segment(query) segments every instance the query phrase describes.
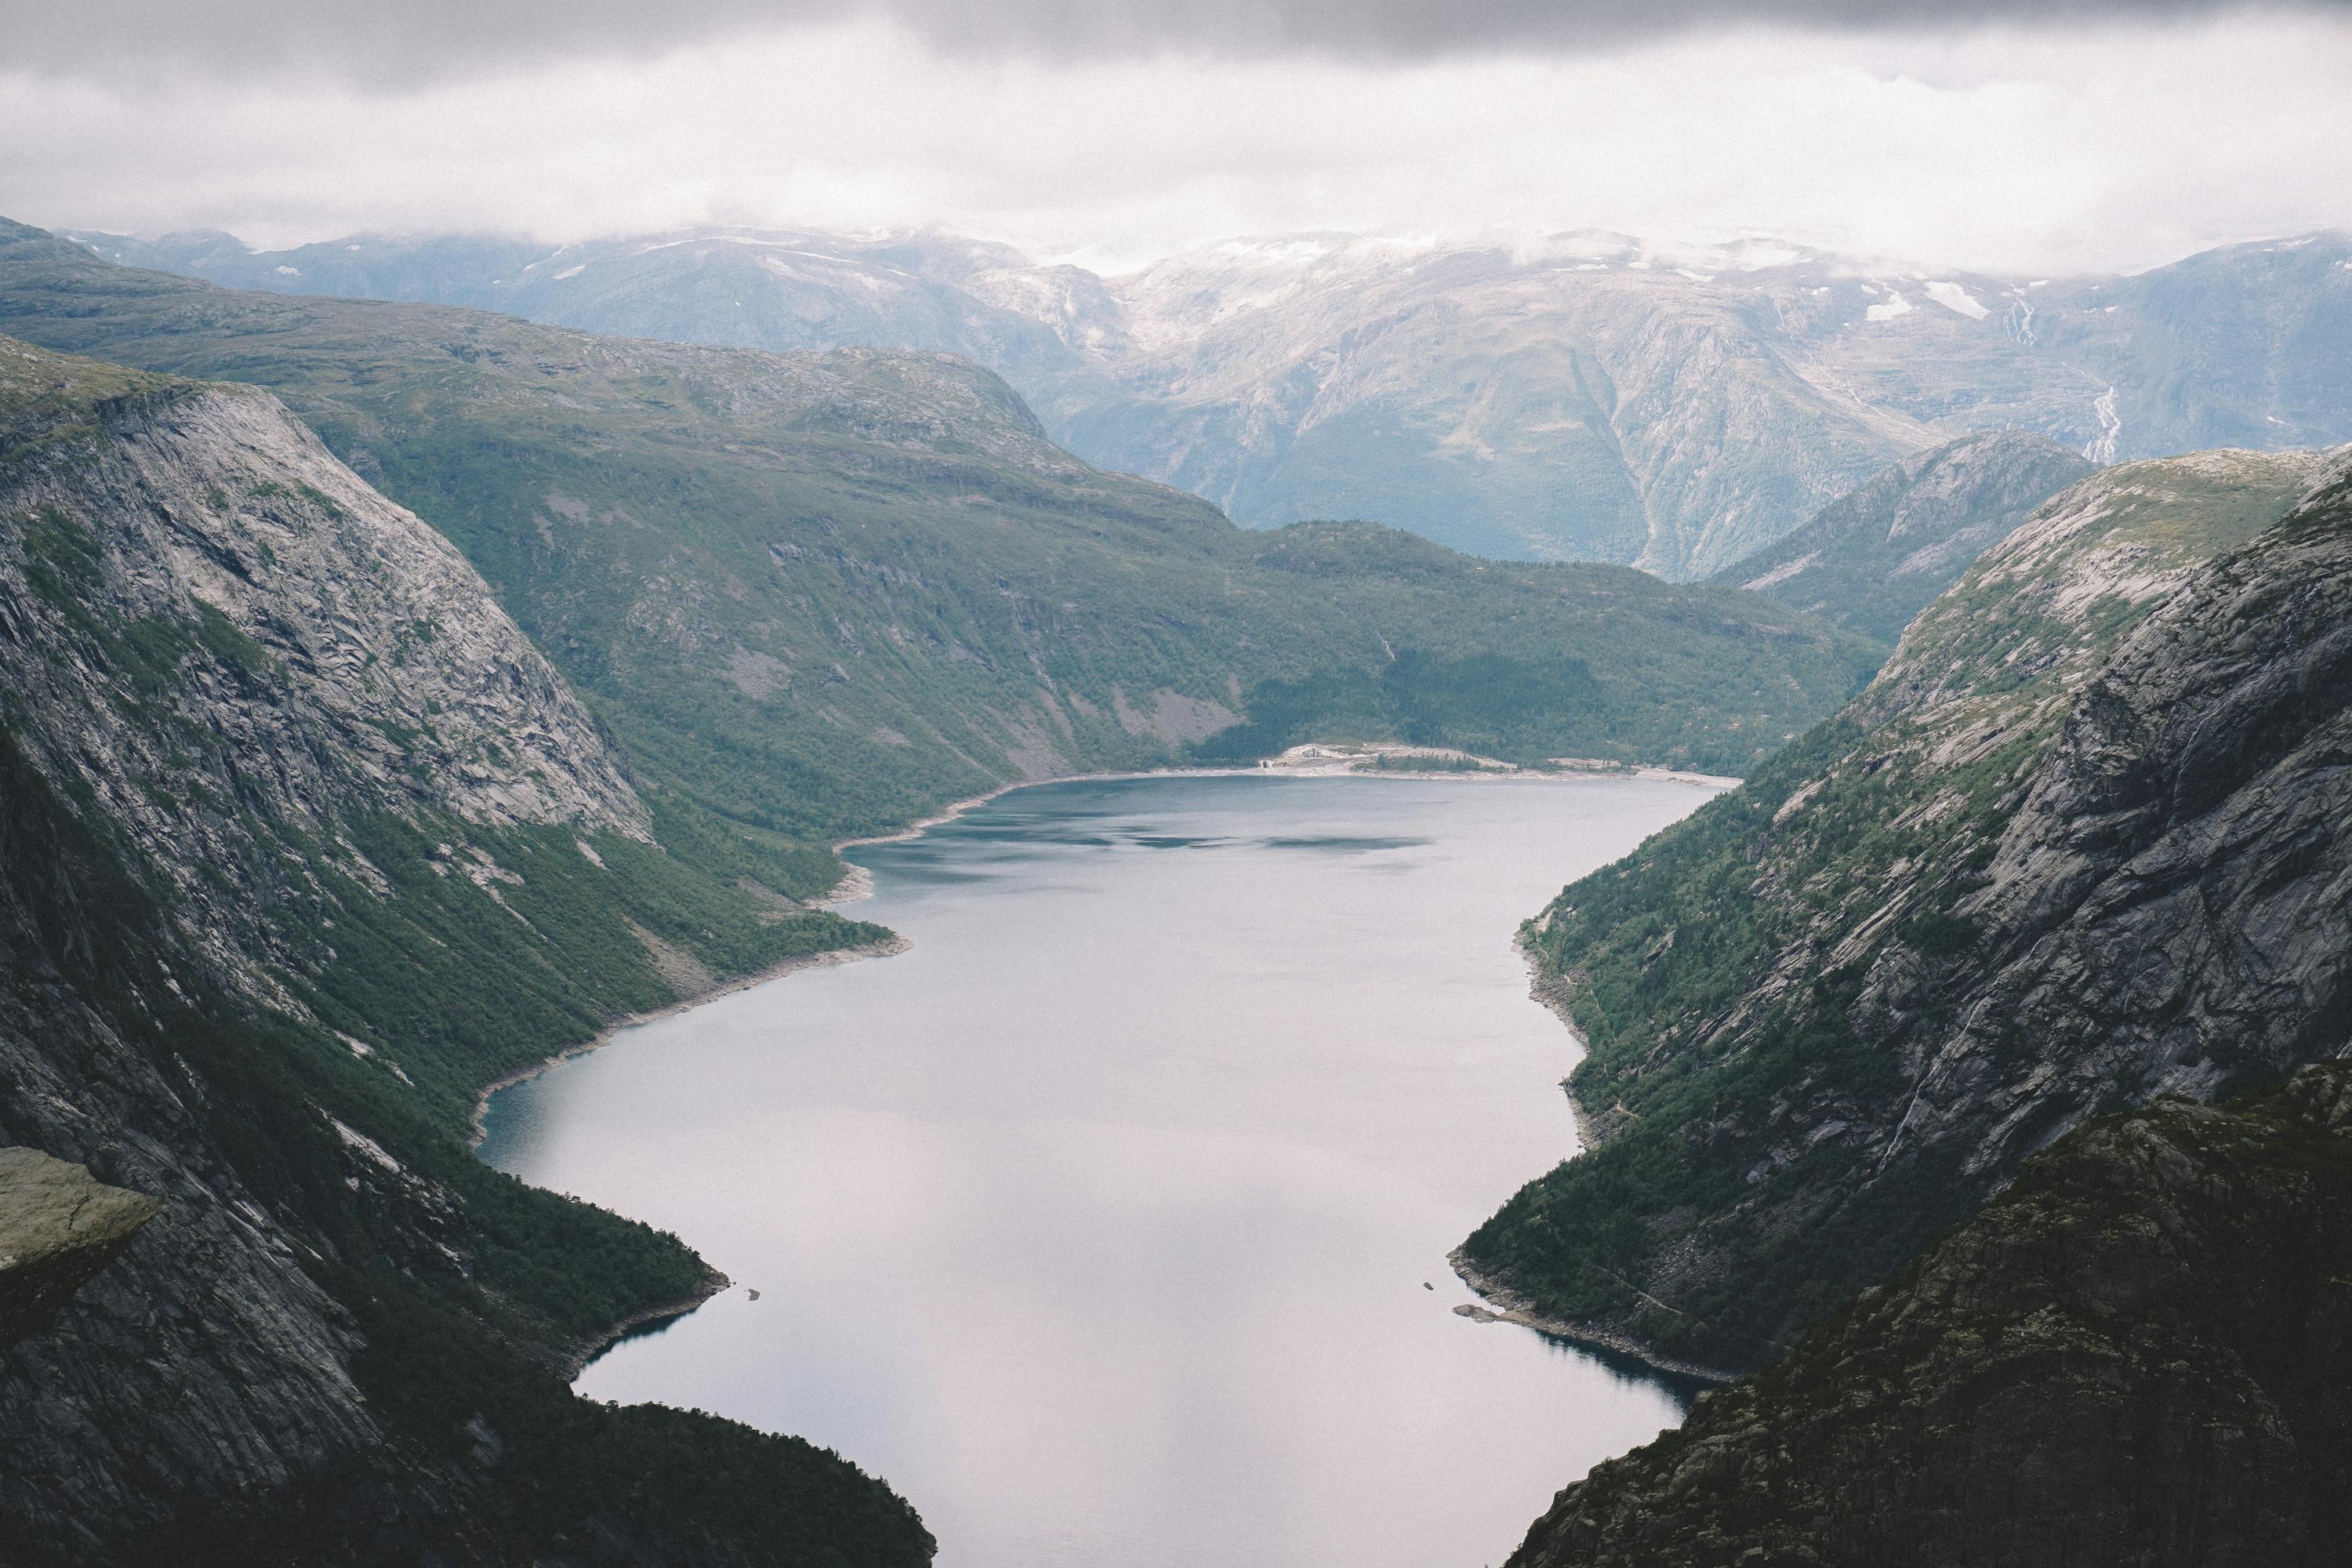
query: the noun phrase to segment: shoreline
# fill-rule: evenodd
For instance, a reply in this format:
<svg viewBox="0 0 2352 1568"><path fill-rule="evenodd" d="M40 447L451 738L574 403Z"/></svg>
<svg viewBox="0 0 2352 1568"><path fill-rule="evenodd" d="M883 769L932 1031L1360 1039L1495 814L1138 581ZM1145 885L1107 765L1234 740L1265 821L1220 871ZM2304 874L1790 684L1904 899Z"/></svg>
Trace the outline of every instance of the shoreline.
<svg viewBox="0 0 2352 1568"><path fill-rule="evenodd" d="M890 833L845 837L829 846L834 856L861 845L908 842L1015 790L1053 784L1177 777L1359 777L1415 782L1474 778L1565 784L1601 778L1638 778L1733 789L1743 781L1643 765L1544 772L1474 773L1357 768L1352 757L1343 765L1177 767L1102 772L1012 781L959 801ZM895 932L883 941L795 957L681 994L662 1006L610 1019L593 1037L500 1075L479 1088L469 1121L467 1146L478 1153L486 1138L490 1097L607 1045L622 1031L648 1024L803 970L904 953L912 941ZM1664 1361L1608 1331L1551 1322L1519 1311L1506 1287L1486 1289L1458 1259L1458 1251L1448 1259L1475 1292L1507 1310L1485 1315L1481 1321L1507 1321L1617 1351L1664 1371L1721 1383L1729 1375ZM629 1313L567 1354L558 1364L569 1384L600 1355L638 1327L687 1315L732 1285L730 1278L705 1260L706 1277L699 1293ZM828 910L872 897L875 886L870 870L843 858L844 876L805 907ZM1597 1144L1587 1119L1571 1092L1569 1098L1582 1150ZM1518 943L1534 971L1534 956L1521 938ZM1566 1023L1558 1005L1538 994ZM1465 1306L1465 1315L1484 1310Z"/></svg>
<svg viewBox="0 0 2352 1568"><path fill-rule="evenodd" d="M844 850L859 846L907 842L1016 790L1056 784L1169 777L1244 776L1267 771L1253 767L1202 767L1103 772L1011 781L981 794L952 802L935 814L919 819L894 832L848 837L833 842L829 849L839 859ZM845 873L830 889L807 902L814 908L829 909L873 896L871 872L845 859Z"/></svg>
<svg viewBox="0 0 2352 1568"><path fill-rule="evenodd" d="M1544 974L1541 960L1524 928L1515 936L1513 943L1528 973L1528 997L1549 1011L1572 1040L1580 1053L1578 1066L1589 1052L1589 1045L1578 1028L1559 982ZM1577 1097L1572 1087L1573 1065L1570 1075L1559 1080L1578 1136L1578 1146L1571 1157L1598 1149L1610 1136Z"/></svg>
<svg viewBox="0 0 2352 1568"><path fill-rule="evenodd" d="M559 1362L557 1370L567 1384L575 1383L589 1364L635 1331L649 1325L686 1316L734 1284L728 1276L705 1263L706 1275L696 1293L639 1310L617 1320L576 1346Z"/></svg>
<svg viewBox="0 0 2352 1568"><path fill-rule="evenodd" d="M543 1058L506 1072L479 1089L470 1120L468 1147L478 1151L488 1134L485 1123L490 1098L499 1091L538 1077L572 1058L602 1048L622 1031L660 1020L732 994L803 970L874 958L894 956L911 948L910 941L895 933L884 941L786 958L758 971L719 981L653 1009L614 1017L589 1039L568 1046Z"/></svg>
<svg viewBox="0 0 2352 1568"><path fill-rule="evenodd" d="M1622 1354L1659 1372L1718 1385L1728 1384L1746 1374L1680 1361L1662 1354L1622 1331L1547 1317L1536 1311L1531 1300L1507 1285L1481 1273L1463 1257L1463 1248L1457 1247L1446 1258L1459 1279L1475 1293L1492 1305L1489 1309L1464 1303L1453 1311L1477 1322L1510 1322L1545 1334Z"/></svg>
<svg viewBox="0 0 2352 1568"><path fill-rule="evenodd" d="M1489 1306L1460 1305L1453 1310L1477 1322L1507 1321L1557 1338L1596 1347L1626 1356L1661 1373L1716 1384L1729 1384L1744 1374L1668 1357L1621 1331L1546 1316L1537 1310L1532 1300L1507 1284L1477 1270L1465 1257L1466 1242L1446 1256L1458 1279ZM1555 982L1545 975L1539 958L1523 927L1513 942L1529 973L1529 996L1552 1014L1583 1054L1589 1050ZM1574 1094L1570 1077L1559 1080L1578 1134L1578 1147L1571 1159L1599 1148L1610 1135Z"/></svg>

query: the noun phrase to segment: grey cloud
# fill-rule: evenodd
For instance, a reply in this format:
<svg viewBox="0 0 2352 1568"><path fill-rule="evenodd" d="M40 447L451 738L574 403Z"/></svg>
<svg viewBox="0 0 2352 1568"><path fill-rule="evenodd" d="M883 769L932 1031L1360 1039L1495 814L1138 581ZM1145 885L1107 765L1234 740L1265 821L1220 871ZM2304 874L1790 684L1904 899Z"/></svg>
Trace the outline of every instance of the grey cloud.
<svg viewBox="0 0 2352 1568"><path fill-rule="evenodd" d="M311 70L389 88L587 56L636 56L790 26L866 19L894 20L950 51L1070 58L1132 57L1167 51L1236 58L1288 55L1384 61L1493 52L1546 53L1610 47L1653 37L1751 23L1853 32L1941 28L1975 23L2164 19L2244 9L2239 0L1973 0L1960 6L1927 0L0 0L1 64L49 75L104 77L143 69L236 78ZM2346 15L2352 0L2290 0L2266 8Z"/></svg>

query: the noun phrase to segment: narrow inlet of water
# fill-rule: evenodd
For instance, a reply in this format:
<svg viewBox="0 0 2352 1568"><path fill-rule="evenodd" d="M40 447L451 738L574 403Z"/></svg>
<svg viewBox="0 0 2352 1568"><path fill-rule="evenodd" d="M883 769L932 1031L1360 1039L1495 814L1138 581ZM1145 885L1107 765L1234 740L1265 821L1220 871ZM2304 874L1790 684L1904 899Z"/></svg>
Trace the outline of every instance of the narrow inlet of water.
<svg viewBox="0 0 2352 1568"><path fill-rule="evenodd" d="M1499 1563L1559 1486L1681 1419L1682 1392L1627 1363L1452 1311L1471 1299L1444 1258L1499 1202L1576 1146L1560 1080L1576 1058L1573 1037L1531 999L1512 933L1566 881L1622 854L1708 798L1706 788L1664 780L1491 781L1173 776L1024 788L913 839L857 849L877 892L852 910L913 939L903 955L794 973L644 1026L492 1100L483 1157L520 1176L677 1232L737 1283L691 1316L616 1346L581 1378L587 1396L697 1406L830 1447L902 1491L940 1541L940 1568L1404 1568Z"/></svg>

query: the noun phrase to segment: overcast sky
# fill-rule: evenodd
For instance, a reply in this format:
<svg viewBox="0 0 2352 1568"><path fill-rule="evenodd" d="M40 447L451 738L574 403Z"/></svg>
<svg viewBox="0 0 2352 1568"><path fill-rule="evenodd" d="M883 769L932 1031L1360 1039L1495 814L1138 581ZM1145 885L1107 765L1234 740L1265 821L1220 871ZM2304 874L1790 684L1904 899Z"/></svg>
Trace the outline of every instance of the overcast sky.
<svg viewBox="0 0 2352 1568"><path fill-rule="evenodd" d="M1917 0L0 0L0 213L40 225L146 233L213 226L271 246L355 231L496 229L563 239L721 222L872 228L936 224L1116 267L1227 235L1324 228L1477 238L1598 226L1676 242L1768 234L1877 256L2033 273L2147 266L2218 241L2352 224L2352 4L2247 10L2162 0L1977 5L1964 24Z"/></svg>

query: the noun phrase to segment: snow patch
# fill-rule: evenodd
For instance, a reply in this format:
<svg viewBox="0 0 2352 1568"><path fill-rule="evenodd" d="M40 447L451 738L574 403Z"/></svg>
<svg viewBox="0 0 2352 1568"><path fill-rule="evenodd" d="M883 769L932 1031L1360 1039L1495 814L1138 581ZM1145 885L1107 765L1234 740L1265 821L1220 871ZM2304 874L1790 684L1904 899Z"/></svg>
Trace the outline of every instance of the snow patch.
<svg viewBox="0 0 2352 1568"><path fill-rule="evenodd" d="M1865 319L1874 321L1890 321L1911 312L1914 308L1899 290L1888 290L1888 297L1885 301L1866 307Z"/></svg>
<svg viewBox="0 0 2352 1568"><path fill-rule="evenodd" d="M554 280L564 280L576 276L584 271L587 264L583 262L561 270L553 275Z"/></svg>
<svg viewBox="0 0 2352 1568"><path fill-rule="evenodd" d="M1931 280L1924 283L1924 289L1930 299L1949 310L1976 321L1985 320L1991 312L1959 284L1947 280Z"/></svg>
<svg viewBox="0 0 2352 1568"><path fill-rule="evenodd" d="M280 265L276 268L275 271L277 275L288 277L298 277L301 275L299 269L291 266Z"/></svg>

